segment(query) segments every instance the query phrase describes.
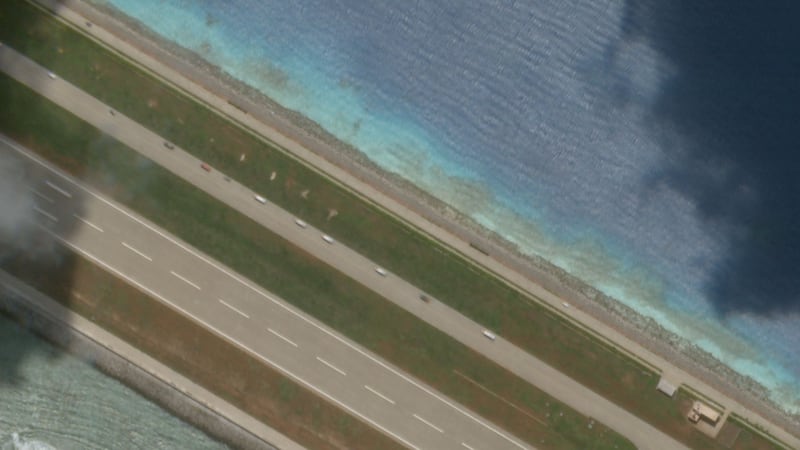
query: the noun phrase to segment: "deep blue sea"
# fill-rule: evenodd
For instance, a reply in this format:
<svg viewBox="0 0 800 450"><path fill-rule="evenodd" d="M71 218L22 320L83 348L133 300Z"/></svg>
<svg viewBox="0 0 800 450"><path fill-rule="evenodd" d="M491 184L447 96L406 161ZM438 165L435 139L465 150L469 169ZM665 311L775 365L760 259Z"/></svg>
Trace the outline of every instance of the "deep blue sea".
<svg viewBox="0 0 800 450"><path fill-rule="evenodd" d="M180 420L117 381L105 375L88 363L63 352L0 315L0 450L82 450L177 449L220 450L229 448Z"/></svg>
<svg viewBox="0 0 800 450"><path fill-rule="evenodd" d="M788 410L800 414L800 177L796 120L800 119L800 35L796 30L800 2L776 0L768 6L753 1L654 0L586 1L320 0L280 1L268 0L94 0L115 7L163 37L193 51L287 107L299 111L362 152L384 169L395 172L517 244L525 252L542 256L705 349L737 371L751 376L770 389L773 399Z"/></svg>

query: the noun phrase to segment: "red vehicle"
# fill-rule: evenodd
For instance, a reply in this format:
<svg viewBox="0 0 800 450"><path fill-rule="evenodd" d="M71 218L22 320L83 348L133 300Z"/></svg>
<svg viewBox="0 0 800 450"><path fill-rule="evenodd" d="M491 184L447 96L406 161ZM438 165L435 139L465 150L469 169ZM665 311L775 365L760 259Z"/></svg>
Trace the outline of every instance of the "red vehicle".
<svg viewBox="0 0 800 450"><path fill-rule="evenodd" d="M209 172L211 171L211 166L206 163L201 163L201 168L206 171Z"/></svg>

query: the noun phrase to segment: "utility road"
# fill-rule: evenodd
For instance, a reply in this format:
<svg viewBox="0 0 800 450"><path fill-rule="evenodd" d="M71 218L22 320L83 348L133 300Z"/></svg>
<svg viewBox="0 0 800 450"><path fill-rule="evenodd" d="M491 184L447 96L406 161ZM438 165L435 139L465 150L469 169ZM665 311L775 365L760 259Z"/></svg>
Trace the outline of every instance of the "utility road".
<svg viewBox="0 0 800 450"><path fill-rule="evenodd" d="M47 70L7 47L0 48L0 69L71 112L233 208L246 215L332 266L509 370L580 412L605 424L625 436L641 449L681 449L685 446L638 418L500 337L493 341L484 338L480 325L434 299L429 304L419 300L419 289L390 273L384 277L376 273L374 263L337 242L329 243L324 241L320 232L309 226L301 229L287 212L270 203L262 204L253 199L256 194L216 171L207 172L199 168L202 162L178 148L166 149L163 138L117 112L112 115L108 106L60 78L48 76ZM200 280L211 280L178 272L169 279L191 287ZM437 432L442 428L420 413L421 419L412 415L418 422ZM125 242L155 260L151 250L142 248L143 243ZM512 445L508 439L503 446L475 446L475 448L504 448ZM218 299L235 306L220 291ZM337 367L335 362L325 360Z"/></svg>

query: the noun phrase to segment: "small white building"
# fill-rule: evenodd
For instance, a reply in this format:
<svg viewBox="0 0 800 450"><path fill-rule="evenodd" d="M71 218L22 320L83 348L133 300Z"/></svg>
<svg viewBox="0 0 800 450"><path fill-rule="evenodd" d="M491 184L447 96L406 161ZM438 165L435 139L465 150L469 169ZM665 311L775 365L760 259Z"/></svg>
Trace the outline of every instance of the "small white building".
<svg viewBox="0 0 800 450"><path fill-rule="evenodd" d="M677 387L664 378L662 377L659 382L657 386L657 390L661 392L670 397L673 397L676 391L677 391Z"/></svg>

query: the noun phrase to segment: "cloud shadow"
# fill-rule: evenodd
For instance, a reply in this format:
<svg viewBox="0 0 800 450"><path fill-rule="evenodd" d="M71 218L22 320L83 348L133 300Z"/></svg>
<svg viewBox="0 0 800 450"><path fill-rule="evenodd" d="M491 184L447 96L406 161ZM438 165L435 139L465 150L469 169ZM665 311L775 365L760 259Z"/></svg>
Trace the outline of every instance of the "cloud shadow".
<svg viewBox="0 0 800 450"><path fill-rule="evenodd" d="M680 144L665 135L661 144L667 158L662 170L651 175L653 182L665 184L692 199L703 222L729 237L730 250L723 264L714 271L707 293L719 313L744 312L769 315L800 311L800 144L797 132L800 115L800 34L797 30L800 2L779 0L767 3L742 1L716 2L689 0L627 0L623 29L625 40L644 40L675 68L675 73L664 85L653 105L649 120L654 130L674 129L680 137Z"/></svg>

